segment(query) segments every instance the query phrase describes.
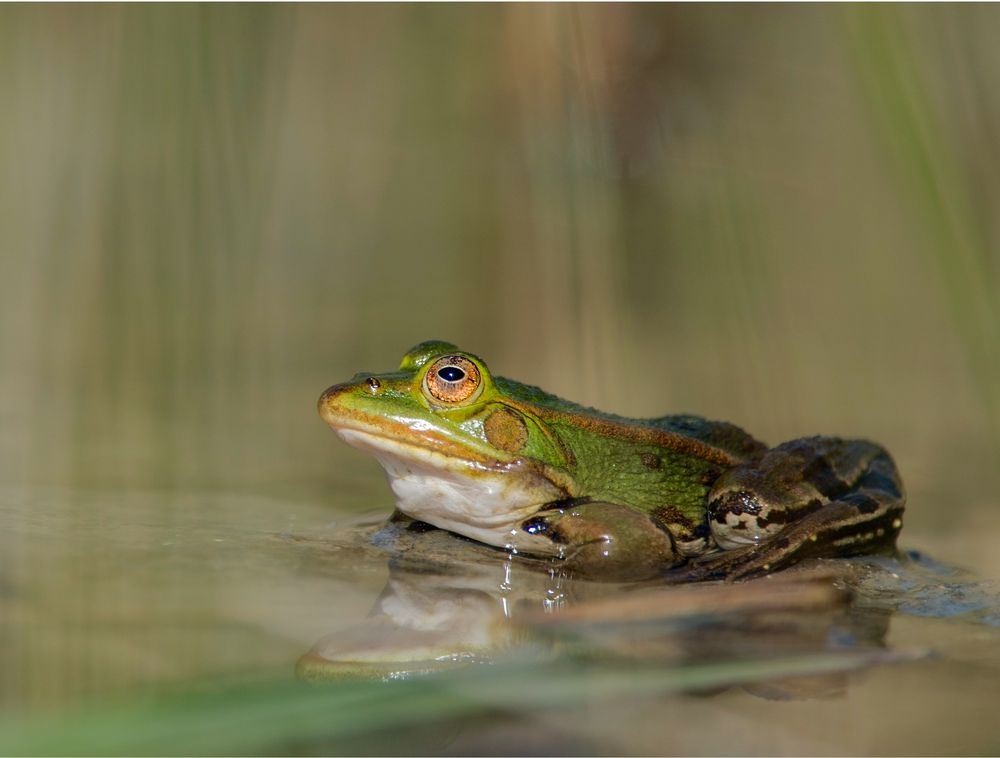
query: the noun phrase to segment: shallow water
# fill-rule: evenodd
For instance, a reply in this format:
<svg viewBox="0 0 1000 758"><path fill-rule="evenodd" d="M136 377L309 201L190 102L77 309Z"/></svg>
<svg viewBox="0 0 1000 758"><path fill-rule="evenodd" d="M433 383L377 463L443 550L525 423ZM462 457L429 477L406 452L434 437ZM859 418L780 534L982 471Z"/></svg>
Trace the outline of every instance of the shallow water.
<svg viewBox="0 0 1000 758"><path fill-rule="evenodd" d="M991 715L1000 692L1000 604L993 584L919 554L893 559L830 561L745 584L681 586L599 584L563 576L548 563L510 555L434 530L384 523L384 514L337 514L324 503L211 492L91 492L21 489L4 491L2 699L8 716L0 729L2 752L239 752L652 753L982 753L1000 748Z"/></svg>

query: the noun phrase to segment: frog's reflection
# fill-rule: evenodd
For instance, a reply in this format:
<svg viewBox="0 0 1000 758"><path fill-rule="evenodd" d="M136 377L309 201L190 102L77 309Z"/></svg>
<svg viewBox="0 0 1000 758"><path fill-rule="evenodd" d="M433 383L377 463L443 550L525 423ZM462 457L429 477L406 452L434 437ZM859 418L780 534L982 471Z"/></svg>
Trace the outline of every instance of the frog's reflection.
<svg viewBox="0 0 1000 758"><path fill-rule="evenodd" d="M389 553L389 579L367 619L359 625L321 639L298 663L298 675L310 678L374 677L395 678L491 660L528 640L518 620L534 610L554 610L567 602L567 584L575 590L592 589L566 580L545 561L502 552L398 516L374 534L372 541ZM607 593L613 588L594 584L592 591Z"/></svg>
<svg viewBox="0 0 1000 758"><path fill-rule="evenodd" d="M369 617L360 625L323 638L298 662L298 675L311 679L358 678L399 678L513 656L557 657L676 666L708 661L756 659L881 647L888 627L888 610L858 607L848 591L850 564L805 568L745 583L666 586L661 583L625 584L601 583L565 576L554 563L505 553L399 517L375 533L374 542L390 552L390 576ZM846 685L846 675L834 674L746 685L751 692L773 698L817 697L839 693Z"/></svg>

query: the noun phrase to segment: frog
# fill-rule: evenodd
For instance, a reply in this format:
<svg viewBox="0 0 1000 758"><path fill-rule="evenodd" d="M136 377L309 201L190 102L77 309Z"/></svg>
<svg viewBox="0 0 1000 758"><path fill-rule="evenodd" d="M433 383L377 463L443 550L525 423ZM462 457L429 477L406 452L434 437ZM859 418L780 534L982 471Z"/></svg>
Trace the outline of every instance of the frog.
<svg viewBox="0 0 1000 758"><path fill-rule="evenodd" d="M344 442L374 456L384 469L395 498L395 515L515 554L555 561L568 573L612 580L673 576L685 581L750 579L792 566L804 560L894 552L905 504L904 487L896 463L884 447L868 440L825 436L803 437L770 448L735 424L684 413L640 420L603 412L561 398L532 385L493 375L482 358L447 341L430 339L408 350L393 373L361 373L324 391L317 402L320 416Z"/></svg>

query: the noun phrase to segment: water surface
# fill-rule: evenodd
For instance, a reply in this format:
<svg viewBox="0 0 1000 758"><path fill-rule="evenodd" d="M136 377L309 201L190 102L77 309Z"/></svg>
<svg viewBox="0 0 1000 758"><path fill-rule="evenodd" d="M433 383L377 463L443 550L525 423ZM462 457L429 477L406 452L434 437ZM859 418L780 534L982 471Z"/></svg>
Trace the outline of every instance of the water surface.
<svg viewBox="0 0 1000 758"><path fill-rule="evenodd" d="M668 586L589 583L562 575L546 562L511 555L437 531L383 523L384 513L338 513L325 503L212 492L84 492L4 490L3 695L8 716L0 732L4 752L297 752L594 753L740 753L991 752L997 745L989 717L1000 691L1000 604L992 584L918 554L898 559L835 561L741 585Z"/></svg>

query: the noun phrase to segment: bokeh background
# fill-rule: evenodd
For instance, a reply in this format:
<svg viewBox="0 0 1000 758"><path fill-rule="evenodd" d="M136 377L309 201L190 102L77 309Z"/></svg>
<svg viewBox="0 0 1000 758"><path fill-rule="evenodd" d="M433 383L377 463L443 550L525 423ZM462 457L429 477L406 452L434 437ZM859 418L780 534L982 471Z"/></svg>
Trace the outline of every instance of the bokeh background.
<svg viewBox="0 0 1000 758"><path fill-rule="evenodd" d="M135 546L151 492L167 504L147 539L158 544L164 522L178 541L212 528L224 536L247 510L274 515L289 503L315 516L389 506L378 465L343 447L315 416L314 403L322 389L361 370L391 370L408 347L428 338L448 339L483 356L494 371L611 412L642 416L684 411L734 421L769 442L818 433L873 437L894 452L911 495L902 543L1000 577L1000 474L1000 10L991 5L320 5L219 5L7 6L0 8L0 469L8 525L1 536L8 587L34 589L5 624L23 669L3 689L8 702L49 701L123 685L156 644L143 645L119 671L85 645L58 657L98 596L126 614L142 600L117 573L112 589L80 570ZM77 603L47 648L41 641L55 611ZM186 590L160 590L180 608ZM203 602L227 593L209 586ZM65 675L68 660L87 674Z"/></svg>

